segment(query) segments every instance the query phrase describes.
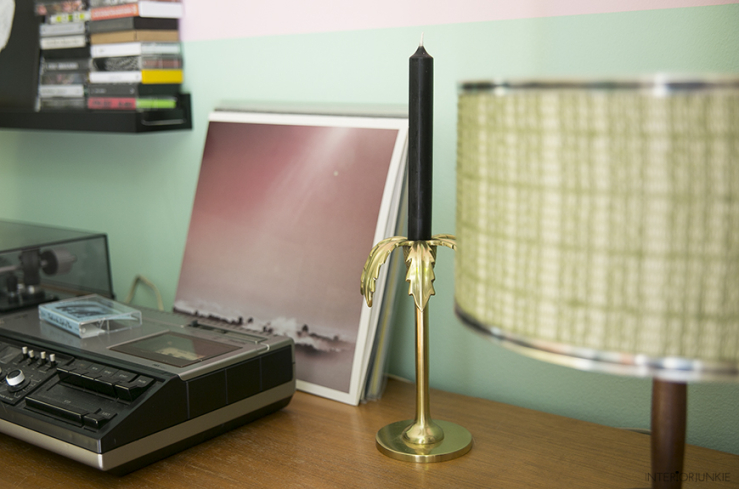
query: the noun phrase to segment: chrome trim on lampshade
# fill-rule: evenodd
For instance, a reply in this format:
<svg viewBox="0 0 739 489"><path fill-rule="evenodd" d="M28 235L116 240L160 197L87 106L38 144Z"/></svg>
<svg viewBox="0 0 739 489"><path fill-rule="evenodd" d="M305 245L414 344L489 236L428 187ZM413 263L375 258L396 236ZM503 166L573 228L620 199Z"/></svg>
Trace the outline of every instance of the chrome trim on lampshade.
<svg viewBox="0 0 739 489"><path fill-rule="evenodd" d="M651 357L646 355L604 351L515 335L498 327L480 324L455 304L455 313L462 322L471 329L497 344L517 353L539 360L580 370L636 377L651 377L674 382L739 381L739 367L731 362L712 362L676 357Z"/></svg>
<svg viewBox="0 0 739 489"><path fill-rule="evenodd" d="M607 91L621 90L636 91L645 91L659 95L689 91L724 89L739 89L739 79L735 76L718 74L706 77L670 75L658 75L636 78L597 79L575 78L509 79L473 80L460 82L458 86L458 93L492 92L497 95L504 95L515 91L536 90L574 90Z"/></svg>

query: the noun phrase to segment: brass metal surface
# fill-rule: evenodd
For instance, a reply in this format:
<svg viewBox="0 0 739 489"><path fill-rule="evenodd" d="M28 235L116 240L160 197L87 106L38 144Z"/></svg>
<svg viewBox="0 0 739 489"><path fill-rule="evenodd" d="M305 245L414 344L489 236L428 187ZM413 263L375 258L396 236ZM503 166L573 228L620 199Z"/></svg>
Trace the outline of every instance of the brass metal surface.
<svg viewBox="0 0 739 489"><path fill-rule="evenodd" d="M360 292L365 298L367 304L371 307L373 303L372 299L380 269L392 252L398 247L411 248L405 253L407 272L406 279L409 283L409 295L413 295L417 307L424 308L430 296L434 295L433 282L434 278L433 267L435 260L437 246L445 246L456 251L456 241L454 235L440 234L434 236L429 240L410 241L406 237L398 236L388 238L377 243L370 252L362 271ZM422 286L426 282L426 287Z"/></svg>
<svg viewBox="0 0 739 489"><path fill-rule="evenodd" d="M368 305L372 307L372 297L381 266L396 247L403 247L407 271L406 280L409 284L409 295L413 296L416 310L416 415L414 420L396 422L386 426L377 433L376 442L379 451L388 456L400 460L422 463L450 460L468 452L472 444L472 436L467 430L453 423L433 420L430 415L429 390L429 335L428 331L429 319L428 299L434 294L433 282L435 278L433 269L436 257L436 247L442 245L456 250L456 241L454 235L434 235L431 240L419 240L411 241L404 237L392 237L379 242L372 250L365 264L361 279L361 292L365 297Z"/></svg>
<svg viewBox="0 0 739 489"><path fill-rule="evenodd" d="M454 423L441 420L434 421L444 434L444 438L440 442L421 445L416 445L407 441L405 434L413 420L406 420L390 424L379 430L376 436L376 444L379 451L388 457L398 460L420 463L442 462L457 458L469 452L472 446L472 437L468 430Z"/></svg>

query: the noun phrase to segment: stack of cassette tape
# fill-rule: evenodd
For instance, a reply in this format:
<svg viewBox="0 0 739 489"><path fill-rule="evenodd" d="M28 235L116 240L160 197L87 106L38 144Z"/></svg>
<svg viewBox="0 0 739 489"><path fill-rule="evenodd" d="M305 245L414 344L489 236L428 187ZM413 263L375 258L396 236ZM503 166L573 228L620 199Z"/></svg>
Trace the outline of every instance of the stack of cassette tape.
<svg viewBox="0 0 739 489"><path fill-rule="evenodd" d="M45 21L40 27L41 60L39 90L39 109L72 108L99 110L134 110L171 109L177 107L183 76L182 50L179 35L179 19L184 15L181 0L34 0L37 14L45 16Z"/></svg>
<svg viewBox="0 0 739 489"><path fill-rule="evenodd" d="M90 0L91 18L89 24L91 60L90 84L88 90L88 109L139 110L176 108L183 78L182 50L179 37L178 20L183 14L182 3L172 0L141 0L137 1L123 0Z"/></svg>
<svg viewBox="0 0 739 489"><path fill-rule="evenodd" d="M35 14L44 18L44 22L39 25L39 41L41 53L39 72L38 101L38 108L42 110L51 109L84 109L86 105L85 93L90 67L90 57L87 33L87 22L90 16L86 0L34 0Z"/></svg>

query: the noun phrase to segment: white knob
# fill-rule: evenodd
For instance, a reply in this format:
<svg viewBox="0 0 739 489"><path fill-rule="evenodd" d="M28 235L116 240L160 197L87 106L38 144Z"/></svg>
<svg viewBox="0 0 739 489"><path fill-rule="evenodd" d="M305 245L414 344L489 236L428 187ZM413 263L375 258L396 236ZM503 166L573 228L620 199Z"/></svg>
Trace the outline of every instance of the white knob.
<svg viewBox="0 0 739 489"><path fill-rule="evenodd" d="M17 369L7 374L6 381L9 386L13 387L21 384L25 380L25 376L21 370Z"/></svg>

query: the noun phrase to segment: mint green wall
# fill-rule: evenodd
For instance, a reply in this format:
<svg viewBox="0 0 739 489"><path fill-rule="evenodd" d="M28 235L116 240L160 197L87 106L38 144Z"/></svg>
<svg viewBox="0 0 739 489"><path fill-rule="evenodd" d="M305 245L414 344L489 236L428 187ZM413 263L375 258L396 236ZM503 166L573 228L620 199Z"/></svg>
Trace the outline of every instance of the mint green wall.
<svg viewBox="0 0 739 489"><path fill-rule="evenodd" d="M509 76L572 75L622 75L657 72L739 72L739 5L376 30L190 42L185 44L186 89L194 95L193 131L138 135L0 130L0 218L105 232L109 234L115 291L123 299L134 276L141 273L158 285L169 308L173 300L210 110L229 101L256 101L403 104L407 102L407 61L424 31L425 45L436 60L435 131L434 232L454 232L456 84L461 79ZM648 428L651 382L576 371L520 357L485 341L462 326L453 314L453 253L444 249L438 253L436 296L431 301L431 386L615 426ZM739 454L739 384L694 385L689 388L688 442ZM390 363L390 372L408 378L414 378L412 308L402 286ZM138 304L154 305L154 299L142 288L135 299Z"/></svg>

